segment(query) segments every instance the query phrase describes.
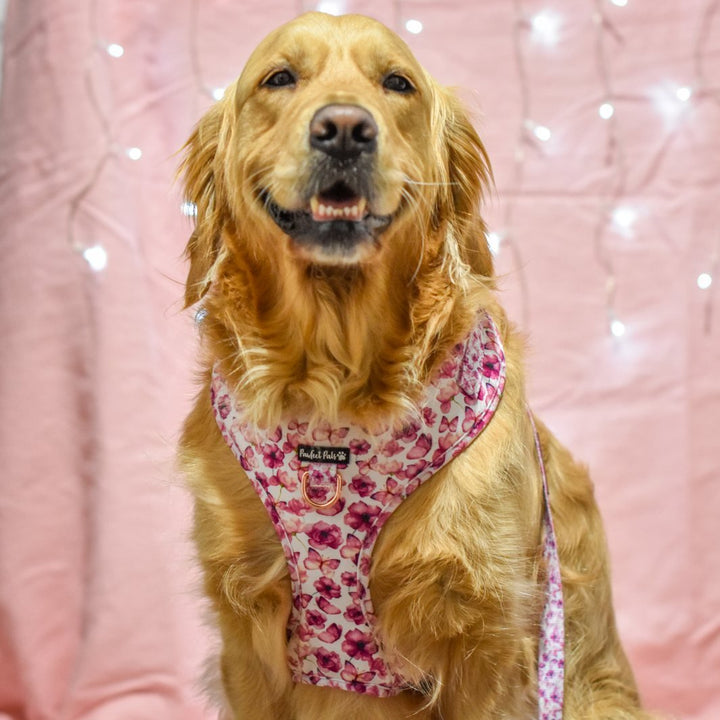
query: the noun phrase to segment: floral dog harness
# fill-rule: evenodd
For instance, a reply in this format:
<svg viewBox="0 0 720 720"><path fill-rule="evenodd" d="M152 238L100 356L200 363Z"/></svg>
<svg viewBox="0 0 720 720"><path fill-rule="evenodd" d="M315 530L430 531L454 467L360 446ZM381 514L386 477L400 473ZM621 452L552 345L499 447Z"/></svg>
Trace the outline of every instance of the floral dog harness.
<svg viewBox="0 0 720 720"><path fill-rule="evenodd" d="M373 547L381 528L399 504L471 443L489 423L499 402L505 382L505 359L497 328L483 312L466 341L455 346L430 383L419 414L399 429L390 428L373 433L350 423L335 427L323 423L312 427L295 419L269 430L248 424L222 375L216 369L212 381L212 405L220 430L263 502L282 544L293 588L293 606L288 625L288 659L294 681L332 687L379 696L390 696L409 686L395 670L375 632L373 607L369 591L369 574ZM542 636L540 653L549 652ZM542 720L561 716L541 713ZM546 522L546 554L550 543ZM557 661L550 674L558 676ZM546 693L557 698L557 689Z"/></svg>

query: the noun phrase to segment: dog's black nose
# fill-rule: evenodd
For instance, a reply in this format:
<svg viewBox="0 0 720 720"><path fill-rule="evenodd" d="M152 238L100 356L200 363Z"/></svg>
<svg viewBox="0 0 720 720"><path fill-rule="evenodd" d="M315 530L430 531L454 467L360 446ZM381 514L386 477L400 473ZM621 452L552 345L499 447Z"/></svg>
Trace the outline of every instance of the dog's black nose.
<svg viewBox="0 0 720 720"><path fill-rule="evenodd" d="M347 160L359 157L361 153L371 153L375 151L377 143L378 127L370 112L359 106L347 104L331 104L318 109L310 123L310 142L311 146L337 159Z"/></svg>

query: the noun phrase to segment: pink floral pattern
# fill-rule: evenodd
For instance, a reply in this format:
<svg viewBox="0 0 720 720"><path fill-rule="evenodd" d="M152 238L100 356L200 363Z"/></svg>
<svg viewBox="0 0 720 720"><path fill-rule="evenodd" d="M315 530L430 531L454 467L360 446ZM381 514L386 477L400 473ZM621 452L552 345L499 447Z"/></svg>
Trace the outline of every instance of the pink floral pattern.
<svg viewBox="0 0 720 720"><path fill-rule="evenodd" d="M560 565L550 503L548 483L539 437L532 413L528 409L528 413L533 430L537 456L542 478L545 503L544 524L545 538L543 552L546 568L547 578L546 599L542 616L538 656L538 720L562 720L564 703L564 649L565 645L564 606Z"/></svg>
<svg viewBox="0 0 720 720"><path fill-rule="evenodd" d="M385 697L400 692L407 684L395 670L376 633L368 580L374 543L384 523L403 500L472 442L489 422L499 402L505 384L505 358L496 326L486 314L480 313L477 325L464 343L456 345L429 384L420 412L399 430L389 428L373 433L350 423L335 427L326 422L312 428L296 418L270 431L245 423L241 407L217 369L213 375L212 399L216 420L224 437L259 494L281 540L293 586L294 603L288 626L288 658L293 680ZM350 461L347 465L300 461L298 454L299 445L348 448ZM338 473L342 479L341 495L331 506L318 508L306 501L320 502L332 498ZM300 488L305 477L307 496Z"/></svg>

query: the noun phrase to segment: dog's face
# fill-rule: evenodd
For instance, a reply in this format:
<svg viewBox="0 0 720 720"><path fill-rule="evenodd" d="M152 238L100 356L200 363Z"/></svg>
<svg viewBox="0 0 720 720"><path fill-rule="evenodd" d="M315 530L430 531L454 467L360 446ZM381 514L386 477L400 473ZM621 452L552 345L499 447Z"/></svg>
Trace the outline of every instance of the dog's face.
<svg viewBox="0 0 720 720"><path fill-rule="evenodd" d="M405 257L416 266L430 236L448 222L465 223L475 211L482 184L490 175L482 145L456 100L432 81L400 38L377 21L354 15L338 17L310 12L274 31L257 47L236 83L205 117L190 140L184 167L188 197L198 205L198 228L188 250L193 264L187 298L190 303L202 295L205 277L218 250L223 229L246 238L247 251L255 255L285 253L301 263L330 266L367 264L375 261L392 239L400 236L398 258ZM483 254L483 262L471 258L469 264L488 264L483 238L476 238L473 252Z"/></svg>
<svg viewBox="0 0 720 720"><path fill-rule="evenodd" d="M363 17L310 14L276 31L256 49L237 84L235 93L236 115L233 142L235 155L243 160L237 170L244 186L239 192L255 201L251 211L273 222L292 239L291 249L317 263L353 263L371 256L378 246L378 238L398 216L408 197L404 193L406 181L426 179L433 164L429 142L417 143L417 137L431 138L431 89L425 74L401 40L380 24Z"/></svg>

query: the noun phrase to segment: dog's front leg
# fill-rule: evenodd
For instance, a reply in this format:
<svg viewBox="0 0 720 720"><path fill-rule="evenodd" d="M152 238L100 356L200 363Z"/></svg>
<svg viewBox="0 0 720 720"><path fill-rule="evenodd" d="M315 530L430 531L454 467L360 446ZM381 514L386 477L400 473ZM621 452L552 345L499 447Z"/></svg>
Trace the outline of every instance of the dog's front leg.
<svg viewBox="0 0 720 720"><path fill-rule="evenodd" d="M232 720L295 720L291 708L291 691L292 687L285 654L285 629L289 606L288 595L279 588L277 592L271 592L256 600L252 613L238 613L236 609L224 604L219 608L218 616L223 645L220 663L222 683Z"/></svg>
<svg viewBox="0 0 720 720"><path fill-rule="evenodd" d="M430 720L435 717L427 706L427 699L418 693L407 691L391 697L378 698L364 694L328 688L320 688L309 685L296 685L293 691L294 701L294 711L293 720Z"/></svg>
<svg viewBox="0 0 720 720"><path fill-rule="evenodd" d="M290 578L280 542L265 508L217 429L210 402L211 390L207 386L186 422L181 445L181 463L195 496L194 538L202 571L205 594L210 601L222 642L220 665L222 688L229 708L222 720L291 720L293 716L290 706L292 688L286 653L287 642L286 629L291 606Z"/></svg>

